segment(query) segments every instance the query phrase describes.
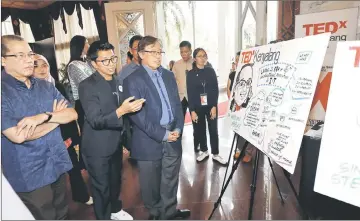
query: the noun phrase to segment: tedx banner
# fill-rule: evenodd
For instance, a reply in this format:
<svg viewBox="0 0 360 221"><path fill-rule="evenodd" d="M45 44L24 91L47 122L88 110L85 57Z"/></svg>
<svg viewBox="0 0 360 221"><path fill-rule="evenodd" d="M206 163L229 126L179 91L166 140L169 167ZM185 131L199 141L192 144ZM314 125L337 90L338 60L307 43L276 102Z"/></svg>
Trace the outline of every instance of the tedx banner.
<svg viewBox="0 0 360 221"><path fill-rule="evenodd" d="M327 105L329 91L332 75L333 65L337 42L356 40L358 11L358 8L348 8L350 9L337 10L315 13L296 15L295 28L295 38L299 38L307 36L320 34L328 32L331 32L330 42L324 60L317 87L312 104L307 125L307 130L313 126L319 121L324 121Z"/></svg>
<svg viewBox="0 0 360 221"><path fill-rule="evenodd" d="M337 45L334 67L333 81L330 87L328 109L326 115L323 134L317 167L314 190L317 192L344 202L360 207L360 142L359 138L360 130L360 102L358 102L360 94L360 89L359 85L360 79L360 41L351 41L347 42L342 42ZM346 107L339 105L339 101L347 104Z"/></svg>

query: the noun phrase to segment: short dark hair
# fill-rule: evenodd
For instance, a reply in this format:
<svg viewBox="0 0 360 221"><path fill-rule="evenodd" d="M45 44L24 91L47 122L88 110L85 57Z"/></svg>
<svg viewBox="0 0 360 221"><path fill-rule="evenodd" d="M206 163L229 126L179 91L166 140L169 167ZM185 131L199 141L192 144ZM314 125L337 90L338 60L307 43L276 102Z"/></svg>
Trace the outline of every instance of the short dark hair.
<svg viewBox="0 0 360 221"><path fill-rule="evenodd" d="M238 51L236 54L236 56L240 56L241 51Z"/></svg>
<svg viewBox="0 0 360 221"><path fill-rule="evenodd" d="M103 43L100 41L94 41L90 46L87 53L87 56L90 60L95 61L98 57L98 52L101 51L114 50L114 46L111 44L107 42Z"/></svg>
<svg viewBox="0 0 360 221"><path fill-rule="evenodd" d="M21 36L15 35L5 35L1 37L1 56L5 56L7 52L11 51L10 50L8 46L8 44L12 41L18 41L16 42L26 41Z"/></svg>
<svg viewBox="0 0 360 221"><path fill-rule="evenodd" d="M159 39L155 37L149 35L144 37L139 41L138 48L138 53L145 50L145 46L146 47L150 45L154 45L157 41L158 42L160 43ZM138 57L140 64L142 59L139 55L139 59Z"/></svg>
<svg viewBox="0 0 360 221"><path fill-rule="evenodd" d="M129 47L132 48L135 41L140 41L143 37L140 35L136 35L132 37L129 42Z"/></svg>
<svg viewBox="0 0 360 221"><path fill-rule="evenodd" d="M189 47L187 48L191 49L191 43L188 41L182 41L179 45L180 48L185 47Z"/></svg>
<svg viewBox="0 0 360 221"><path fill-rule="evenodd" d="M127 53L127 58L128 56L131 61L133 58L133 56L129 50Z"/></svg>

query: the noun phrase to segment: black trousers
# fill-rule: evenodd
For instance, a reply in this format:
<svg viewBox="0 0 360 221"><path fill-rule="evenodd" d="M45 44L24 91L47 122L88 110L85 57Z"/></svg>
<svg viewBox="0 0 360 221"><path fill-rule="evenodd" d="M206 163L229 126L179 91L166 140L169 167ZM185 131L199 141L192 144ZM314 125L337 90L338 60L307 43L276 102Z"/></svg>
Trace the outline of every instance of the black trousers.
<svg viewBox="0 0 360 221"><path fill-rule="evenodd" d="M24 203L32 214L36 220L63 220L68 218L68 203L66 197L66 175L62 174L57 181L53 183L37 189L31 192L16 192L20 198Z"/></svg>
<svg viewBox="0 0 360 221"><path fill-rule="evenodd" d="M203 107L196 107L195 111L198 117L198 123L193 122L194 128L194 144L196 139L198 139L200 143L200 148L203 152L208 150L207 146L206 125L206 120L208 123L209 135L210 137L211 153L215 155L219 153L219 144L218 127L217 123L218 119L218 112L216 115L215 119L211 120L210 117L210 112L212 107L209 107L205 106Z"/></svg>
<svg viewBox="0 0 360 221"><path fill-rule="evenodd" d="M193 130L194 142L194 146L195 152L200 143L200 139L199 141L198 136L195 135L195 126L193 121L192 126L193 124ZM181 102L184 116L185 119L186 112L188 107L188 102L185 96ZM190 116L191 118L191 114L190 112Z"/></svg>
<svg viewBox="0 0 360 221"><path fill-rule="evenodd" d="M82 128L84 124L84 122L85 114L81 104L80 100L76 100L75 103L75 109L78 115L78 120L77 120L80 130L82 136ZM80 135L79 142L79 163L80 169L86 169L83 160L81 148L81 137Z"/></svg>
<svg viewBox="0 0 360 221"><path fill-rule="evenodd" d="M188 106L188 102L186 98L185 96L181 102L182 106L182 108L184 116L185 117Z"/></svg>
<svg viewBox="0 0 360 221"><path fill-rule="evenodd" d="M79 202L82 203L86 203L89 199L90 197L85 183L81 173L81 168L79 164L78 157L78 156L75 150L74 146L70 146L67 150L68 150L69 155L73 165L73 168L69 171L68 172L69 175L73 201Z"/></svg>
<svg viewBox="0 0 360 221"><path fill-rule="evenodd" d="M110 220L111 213L115 213L119 212L122 208L122 203L119 199L120 192L121 188L121 180L122 158L123 155L122 148L118 148L118 150L113 154L109 156L89 156L83 155L84 162L87 168L88 173L91 180L92 194L94 202L94 207L95 215L98 220Z"/></svg>

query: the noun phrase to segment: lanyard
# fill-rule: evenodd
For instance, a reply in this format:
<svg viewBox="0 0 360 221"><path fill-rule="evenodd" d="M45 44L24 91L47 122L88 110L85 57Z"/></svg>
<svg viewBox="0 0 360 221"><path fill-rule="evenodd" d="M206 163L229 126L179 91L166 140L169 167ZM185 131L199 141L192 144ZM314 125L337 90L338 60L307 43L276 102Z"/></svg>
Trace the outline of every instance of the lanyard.
<svg viewBox="0 0 360 221"><path fill-rule="evenodd" d="M203 87L204 91L205 94L205 90L206 82L205 80L203 81L201 82L203 83L201 83Z"/></svg>
<svg viewBox="0 0 360 221"><path fill-rule="evenodd" d="M202 85L204 90L204 94L205 94L206 80L205 79L203 80L200 79L199 74L197 74L197 78L198 76L200 83L201 81L201 85Z"/></svg>

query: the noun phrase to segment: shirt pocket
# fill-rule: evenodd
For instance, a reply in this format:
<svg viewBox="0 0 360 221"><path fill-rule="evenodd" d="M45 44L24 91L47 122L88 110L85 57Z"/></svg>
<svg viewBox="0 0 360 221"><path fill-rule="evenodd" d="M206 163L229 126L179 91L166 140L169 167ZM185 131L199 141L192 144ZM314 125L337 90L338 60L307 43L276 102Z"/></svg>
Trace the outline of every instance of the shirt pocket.
<svg viewBox="0 0 360 221"><path fill-rule="evenodd" d="M55 100L52 96L51 92L47 91L40 97L41 96L36 96L38 97L34 99L34 105L36 106L32 108L35 110L37 110L38 113L35 114L38 114L46 112L53 112L53 108L54 100ZM57 100L57 105L60 101L62 100Z"/></svg>

